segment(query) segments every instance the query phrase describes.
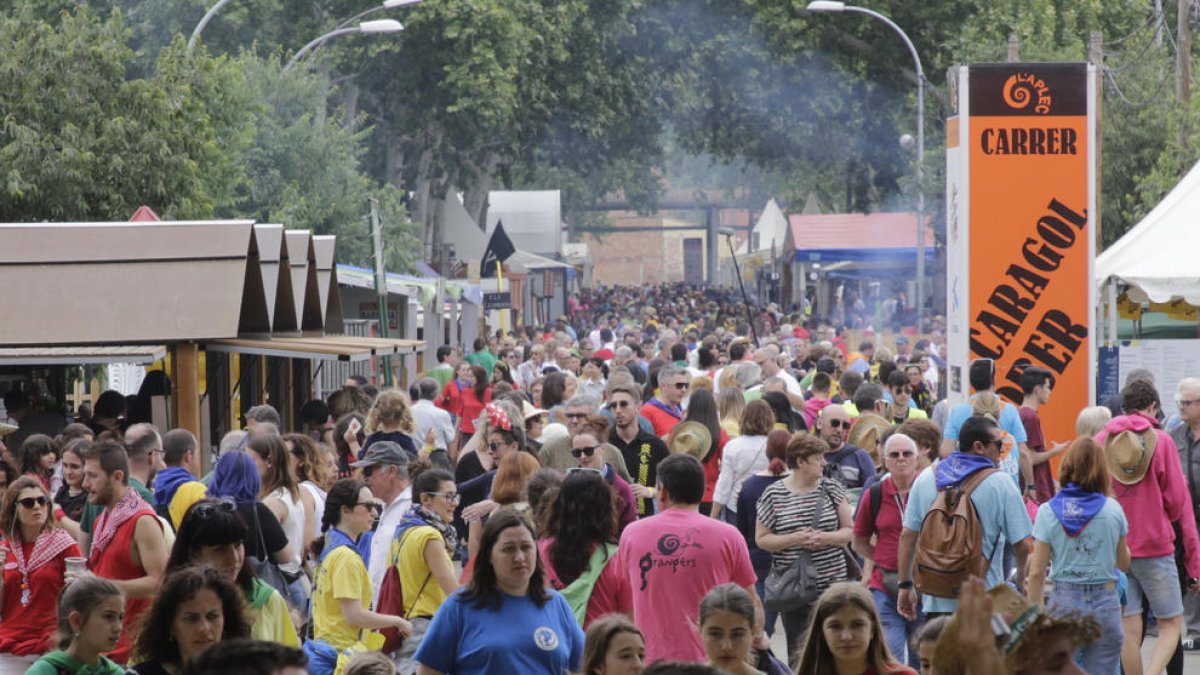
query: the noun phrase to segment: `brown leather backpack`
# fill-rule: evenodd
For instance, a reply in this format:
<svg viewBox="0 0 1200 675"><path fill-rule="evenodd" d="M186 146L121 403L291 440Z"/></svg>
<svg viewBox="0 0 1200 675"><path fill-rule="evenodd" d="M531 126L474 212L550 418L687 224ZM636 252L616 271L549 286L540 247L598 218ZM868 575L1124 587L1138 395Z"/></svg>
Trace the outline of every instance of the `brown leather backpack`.
<svg viewBox="0 0 1200 675"><path fill-rule="evenodd" d="M991 562L983 553L983 527L970 496L974 489L997 470L984 468L971 474L959 484L950 486L940 492L923 519L917 540L914 570L914 584L919 593L946 598L956 598L963 583L972 575L984 580Z"/></svg>

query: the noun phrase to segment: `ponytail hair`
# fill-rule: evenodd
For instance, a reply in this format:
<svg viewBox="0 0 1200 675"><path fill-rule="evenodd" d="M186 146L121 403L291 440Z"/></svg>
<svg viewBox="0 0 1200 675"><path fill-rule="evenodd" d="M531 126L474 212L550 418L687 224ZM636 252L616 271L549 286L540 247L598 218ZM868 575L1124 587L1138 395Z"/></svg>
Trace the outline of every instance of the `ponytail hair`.
<svg viewBox="0 0 1200 675"><path fill-rule="evenodd" d="M325 506L321 522L321 532L326 533L329 529L337 526L341 518L341 508L353 509L358 502L359 492L367 485L363 480L355 478L345 478L336 482L327 494ZM319 557L324 549L326 539L323 535L314 539L310 547L310 551L314 557Z"/></svg>
<svg viewBox="0 0 1200 675"><path fill-rule="evenodd" d="M85 623L93 610L105 600L112 597L124 598L124 593L110 580L93 576L83 576L64 587L59 596L57 607L57 624L54 640L58 650L66 650L71 644L76 633L70 624L70 613L79 612Z"/></svg>

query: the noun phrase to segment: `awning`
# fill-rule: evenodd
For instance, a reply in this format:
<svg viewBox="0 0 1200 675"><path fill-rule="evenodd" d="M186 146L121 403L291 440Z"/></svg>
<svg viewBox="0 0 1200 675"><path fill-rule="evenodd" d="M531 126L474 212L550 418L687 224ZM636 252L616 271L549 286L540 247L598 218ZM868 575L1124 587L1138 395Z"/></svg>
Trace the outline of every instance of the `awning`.
<svg viewBox="0 0 1200 675"><path fill-rule="evenodd" d="M142 346L89 346L67 347L22 347L0 348L0 365L85 365L110 363L151 364L163 359L168 351L165 345L144 345Z"/></svg>
<svg viewBox="0 0 1200 675"><path fill-rule="evenodd" d="M274 357L316 359L346 361L363 361L375 357L401 355L421 351L425 345L424 341L366 337L340 336L325 336L302 338L240 338L215 340L205 343L206 352L227 352Z"/></svg>

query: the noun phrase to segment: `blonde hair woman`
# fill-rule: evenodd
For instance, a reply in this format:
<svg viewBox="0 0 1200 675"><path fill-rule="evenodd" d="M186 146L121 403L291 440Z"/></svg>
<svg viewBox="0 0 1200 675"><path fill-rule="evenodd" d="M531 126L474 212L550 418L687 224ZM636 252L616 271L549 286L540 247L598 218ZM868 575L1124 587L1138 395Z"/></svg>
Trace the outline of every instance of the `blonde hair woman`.
<svg viewBox="0 0 1200 675"><path fill-rule="evenodd" d="M745 409L746 403L743 390L736 385L736 379L734 385L727 387L722 384L718 397L718 404L720 419L720 425L730 438L740 435L740 420Z"/></svg>
<svg viewBox="0 0 1200 675"><path fill-rule="evenodd" d="M1086 436L1093 437L1101 431L1104 427L1112 418L1112 413L1110 409L1104 406L1094 406L1081 409L1076 421L1076 432L1077 436Z"/></svg>

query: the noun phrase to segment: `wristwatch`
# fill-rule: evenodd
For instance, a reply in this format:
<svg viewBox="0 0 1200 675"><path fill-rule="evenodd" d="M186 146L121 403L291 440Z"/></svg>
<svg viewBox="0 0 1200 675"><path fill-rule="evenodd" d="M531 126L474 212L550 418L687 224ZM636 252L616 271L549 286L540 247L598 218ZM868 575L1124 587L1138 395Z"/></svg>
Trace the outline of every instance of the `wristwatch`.
<svg viewBox="0 0 1200 675"><path fill-rule="evenodd" d="M911 579L906 581L898 581L897 588L901 590L911 589L914 587L914 583Z"/></svg>

